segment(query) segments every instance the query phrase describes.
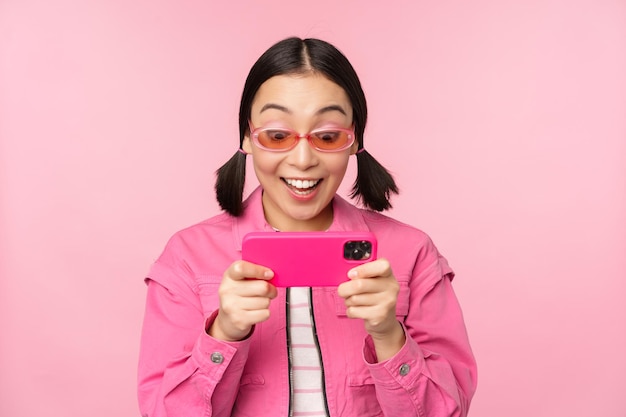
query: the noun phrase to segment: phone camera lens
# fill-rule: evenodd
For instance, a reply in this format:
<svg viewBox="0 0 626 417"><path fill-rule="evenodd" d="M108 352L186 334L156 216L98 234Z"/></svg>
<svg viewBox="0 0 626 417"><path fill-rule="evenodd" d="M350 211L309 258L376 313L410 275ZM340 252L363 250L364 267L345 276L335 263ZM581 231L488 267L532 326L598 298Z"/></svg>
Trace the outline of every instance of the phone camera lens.
<svg viewBox="0 0 626 417"><path fill-rule="evenodd" d="M351 252L352 258L350 259L359 260L363 259L364 255L364 254L363 250L359 248L356 248Z"/></svg>
<svg viewBox="0 0 626 417"><path fill-rule="evenodd" d="M348 241L350 242L345 243L344 248L344 258L347 259L353 259L352 257L352 253L355 248L356 244L356 242L352 241Z"/></svg>

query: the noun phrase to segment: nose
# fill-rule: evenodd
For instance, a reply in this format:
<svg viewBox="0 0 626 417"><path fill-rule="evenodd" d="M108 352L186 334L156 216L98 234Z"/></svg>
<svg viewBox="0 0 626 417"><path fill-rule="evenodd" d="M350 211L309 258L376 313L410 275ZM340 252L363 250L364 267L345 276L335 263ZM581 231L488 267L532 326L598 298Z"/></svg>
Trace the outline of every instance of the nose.
<svg viewBox="0 0 626 417"><path fill-rule="evenodd" d="M318 155L306 135L300 135L296 146L289 151L289 162L300 169L304 170L318 164L319 160Z"/></svg>

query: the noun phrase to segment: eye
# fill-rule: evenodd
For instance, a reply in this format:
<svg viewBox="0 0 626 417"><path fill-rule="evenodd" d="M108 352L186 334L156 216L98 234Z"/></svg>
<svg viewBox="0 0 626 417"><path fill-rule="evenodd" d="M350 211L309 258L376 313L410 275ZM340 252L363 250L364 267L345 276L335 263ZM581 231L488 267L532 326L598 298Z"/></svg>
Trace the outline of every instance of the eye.
<svg viewBox="0 0 626 417"><path fill-rule="evenodd" d="M335 142L340 139L340 138L343 133L342 131L326 130L322 131L319 131L314 134L318 139L324 142L331 143Z"/></svg>
<svg viewBox="0 0 626 417"><path fill-rule="evenodd" d="M271 130L267 130L263 133L268 137L269 140L274 141L282 141L286 139L290 136L290 131L272 129Z"/></svg>

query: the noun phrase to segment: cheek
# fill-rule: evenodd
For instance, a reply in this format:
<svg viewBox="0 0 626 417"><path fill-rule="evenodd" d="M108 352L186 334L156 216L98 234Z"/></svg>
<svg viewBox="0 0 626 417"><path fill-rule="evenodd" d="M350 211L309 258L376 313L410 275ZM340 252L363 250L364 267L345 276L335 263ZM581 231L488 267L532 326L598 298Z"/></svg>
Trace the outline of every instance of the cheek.
<svg viewBox="0 0 626 417"><path fill-rule="evenodd" d="M349 161L349 155L343 156L345 155L337 155L337 158L328 161L327 166L328 169L331 173L341 175L343 176L347 169Z"/></svg>
<svg viewBox="0 0 626 417"><path fill-rule="evenodd" d="M265 153L257 153L256 155L252 154L252 161L254 169L257 174L267 173L267 174L275 172L280 162L279 158L273 157L276 155L268 155Z"/></svg>

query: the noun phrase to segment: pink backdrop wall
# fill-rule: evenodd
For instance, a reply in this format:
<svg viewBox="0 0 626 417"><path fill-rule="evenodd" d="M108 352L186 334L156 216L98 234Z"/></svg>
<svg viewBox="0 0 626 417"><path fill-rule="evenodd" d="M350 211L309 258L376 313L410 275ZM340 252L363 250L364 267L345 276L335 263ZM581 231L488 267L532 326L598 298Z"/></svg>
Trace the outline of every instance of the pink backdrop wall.
<svg viewBox="0 0 626 417"><path fill-rule="evenodd" d="M213 173L236 149L238 100L248 67L269 44L289 35L320 37L337 44L350 58L361 76L372 109L365 146L396 175L402 191L392 214L429 232L457 272L456 286L480 368L479 388L470 415L483 417L626 416L626 232L626 2L614 0L532 1L393 1L367 7L363 1L257 2L157 1L2 0L0 6L0 416L136 416L135 372L144 293L142 278L172 232L218 212L212 193Z"/></svg>

